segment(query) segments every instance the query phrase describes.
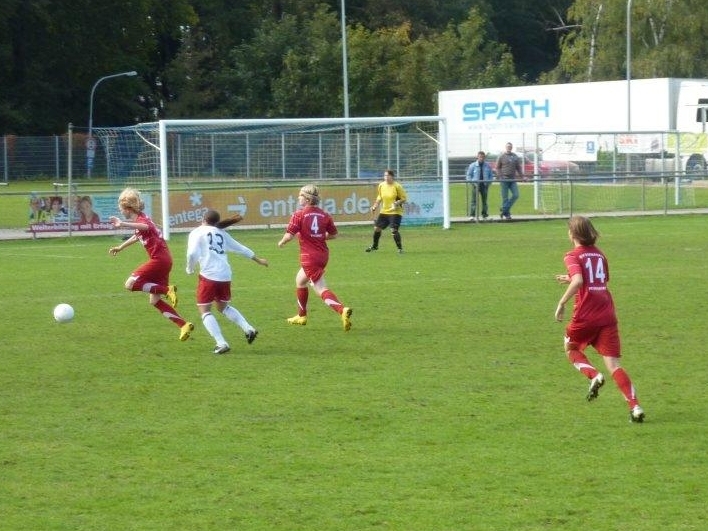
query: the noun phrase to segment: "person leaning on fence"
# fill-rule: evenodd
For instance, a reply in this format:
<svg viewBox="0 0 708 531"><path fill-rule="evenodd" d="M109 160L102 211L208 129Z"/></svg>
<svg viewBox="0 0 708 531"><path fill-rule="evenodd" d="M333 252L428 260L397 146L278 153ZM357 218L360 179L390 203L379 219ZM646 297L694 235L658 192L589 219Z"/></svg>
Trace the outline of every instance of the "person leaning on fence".
<svg viewBox="0 0 708 531"><path fill-rule="evenodd" d="M483 220L488 219L488 190L493 178L492 166L485 161L486 155L484 151L479 151L477 155L477 159L469 165L466 174L466 180L473 184L473 192L470 207L470 220L477 219L480 213ZM478 194L481 199L481 212L477 212L477 200Z"/></svg>
<svg viewBox="0 0 708 531"><path fill-rule="evenodd" d="M501 199L502 203L500 211L500 218L506 220L511 220L511 208L519 197L519 190L516 178L524 179L523 169L520 157L514 152L512 143L506 143L506 151L499 156L496 166L497 172L497 177L500 181L501 188Z"/></svg>

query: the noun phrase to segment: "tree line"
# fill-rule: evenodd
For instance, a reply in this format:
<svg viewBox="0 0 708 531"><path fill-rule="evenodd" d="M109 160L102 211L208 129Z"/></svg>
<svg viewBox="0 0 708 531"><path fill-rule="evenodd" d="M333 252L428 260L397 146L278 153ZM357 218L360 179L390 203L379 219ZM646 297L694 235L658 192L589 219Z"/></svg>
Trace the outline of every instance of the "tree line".
<svg viewBox="0 0 708 531"><path fill-rule="evenodd" d="M125 125L164 118L253 118L342 116L344 107L341 0L169 0L71 0L4 0L0 6L0 134L39 135L65 133L68 122L79 128L87 126L91 102L94 125ZM437 114L437 92L442 90L625 78L626 63L626 6L630 3L584 0L345 0L349 116L426 115ZM632 77L708 77L708 44L703 35L708 18L708 4L700 0L633 0L631 13ZM100 77L130 70L138 71L137 77L117 77L95 86Z"/></svg>

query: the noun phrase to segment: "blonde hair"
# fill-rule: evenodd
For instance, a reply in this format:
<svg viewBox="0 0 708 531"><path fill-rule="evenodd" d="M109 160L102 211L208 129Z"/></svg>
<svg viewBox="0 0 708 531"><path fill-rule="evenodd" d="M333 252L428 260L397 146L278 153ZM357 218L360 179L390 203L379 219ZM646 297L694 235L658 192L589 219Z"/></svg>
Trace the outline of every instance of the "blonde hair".
<svg viewBox="0 0 708 531"><path fill-rule="evenodd" d="M126 188L121 193L118 200L118 204L120 208L133 211L140 214L144 209L144 204L139 191L133 188Z"/></svg>
<svg viewBox="0 0 708 531"><path fill-rule="evenodd" d="M299 195L303 196L310 205L318 205L320 200L319 195L319 191L317 186L313 184L309 184L304 186L300 189Z"/></svg>

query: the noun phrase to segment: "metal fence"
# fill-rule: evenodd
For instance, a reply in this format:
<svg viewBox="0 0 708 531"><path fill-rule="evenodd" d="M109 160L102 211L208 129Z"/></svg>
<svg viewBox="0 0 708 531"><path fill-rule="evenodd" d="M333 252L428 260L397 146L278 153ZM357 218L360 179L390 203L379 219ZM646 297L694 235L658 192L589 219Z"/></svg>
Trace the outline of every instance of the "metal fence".
<svg viewBox="0 0 708 531"><path fill-rule="evenodd" d="M525 174L545 177L571 175L586 176L671 175L682 173L692 178L705 178L708 165L708 134L671 131L652 131L648 132L584 132L576 133L522 132L510 133L488 132L472 135L467 158L451 159L451 175L460 175L479 150L487 152L487 160L493 162L498 155L504 151L507 142L511 142L516 153L522 158Z"/></svg>
<svg viewBox="0 0 708 531"><path fill-rule="evenodd" d="M662 213L708 209L708 179L706 175L706 136L664 131L660 133L554 134L540 133L515 139L517 153L521 153L527 183L522 184L522 199L514 210L516 216L563 216L575 213ZM0 229L26 230L38 205L49 206L57 196L67 205L73 204L75 198L85 195L96 197L107 190L114 191L125 183L87 176L85 135L69 133L65 135L38 137L0 136L0 183L10 186L0 186ZM200 142L177 137L169 150L173 176L185 178L183 186L193 186L197 180L216 178L214 186L229 187L223 177L238 174L243 181L242 185L267 186L277 180L299 178L306 172L314 178L330 179L343 174L342 166L325 166L318 163L328 146L342 144L342 139L317 134L314 143L297 142L301 149L290 149L282 134L276 136L272 148L258 151L255 142L241 146L221 142L218 136L203 135ZM368 133L353 137L355 178L379 180L382 165L417 170L401 174L404 180L412 179L414 173L428 179L437 179L433 143L420 144L421 135L402 133L388 139L372 139ZM469 218L470 185L464 184L465 171L472 158L449 159L451 184L451 218ZM106 149L98 149L93 168L94 176L122 175L120 168L105 155ZM292 172L295 162L303 158L310 166L305 170ZM268 155L272 169L269 174L263 170L264 153ZM490 192L490 208L495 209L496 193ZM70 191L66 182L70 168L73 179ZM142 161L146 158L133 155L124 160ZM496 153L490 151L489 161L493 163ZM492 139L498 144L503 141L500 136Z"/></svg>
<svg viewBox="0 0 708 531"><path fill-rule="evenodd" d="M69 173L69 159L72 166L71 170L73 175L80 177L87 175L87 164L85 143L87 138L85 134L71 134L67 133L63 135L41 136L23 136L7 135L0 137L0 182L8 183L13 181L32 180L58 180L66 179ZM106 170L106 162L105 155L101 152L97 152L94 164L94 173L105 174Z"/></svg>
<svg viewBox="0 0 708 531"><path fill-rule="evenodd" d="M479 134L470 144L469 157L449 159L451 179L463 178L467 167L479 150L486 150L492 163L507 141L513 142L517 153L522 157L525 173L530 176L609 176L646 175L658 177L680 174L693 179L705 179L708 175L708 135L704 133L644 132L640 133L520 133L512 135L499 133ZM284 158L303 158L316 166L305 171L295 171L297 175L322 173L323 167L316 162L330 139L319 134L313 147L301 141L286 143L281 135L275 134L269 143L261 139L249 146L243 137L238 145L208 134L186 140L178 136L170 150L170 158L174 163L174 176L183 176L187 168L190 177L220 177L237 174L245 178L252 178L262 172L263 160L274 165L265 172L272 178L287 174ZM42 136L20 136L8 135L0 137L0 182L28 180L63 180L69 175L69 160L74 178L87 177L86 134L67 131L64 135ZM373 151L371 140L364 135L353 136L352 151L362 150L354 156L353 170L358 174L380 173L381 165L409 165L415 157L425 153L426 161L430 159L430 143L421 144L419 135L396 135L395 156L391 158L390 137L374 142L384 155L371 162L366 157ZM92 173L97 176L107 176L111 173L121 173L122 166L111 167L107 156L111 144L104 142L95 152ZM344 172L342 167L323 169L341 177ZM202 166L185 168L188 161ZM419 170L425 166L419 161L413 161ZM435 173L435 168L424 168L427 173ZM267 145L266 151L256 149L260 145Z"/></svg>

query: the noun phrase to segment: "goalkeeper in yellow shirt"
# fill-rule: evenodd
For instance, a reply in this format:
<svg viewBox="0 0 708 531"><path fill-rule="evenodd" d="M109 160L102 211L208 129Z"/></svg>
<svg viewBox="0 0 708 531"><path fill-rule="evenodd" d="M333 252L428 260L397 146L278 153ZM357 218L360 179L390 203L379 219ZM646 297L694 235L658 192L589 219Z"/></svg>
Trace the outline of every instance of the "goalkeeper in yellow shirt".
<svg viewBox="0 0 708 531"><path fill-rule="evenodd" d="M393 238L399 253L403 253L402 242L401 236L399 230L404 210L403 205L407 200L407 195L402 185L395 181L395 175L393 170L387 169L384 173L384 181L379 184L377 190L377 196L372 208L373 213L380 207L379 213L375 221L372 245L366 249L366 253L378 250L378 246L382 230L390 226Z"/></svg>

